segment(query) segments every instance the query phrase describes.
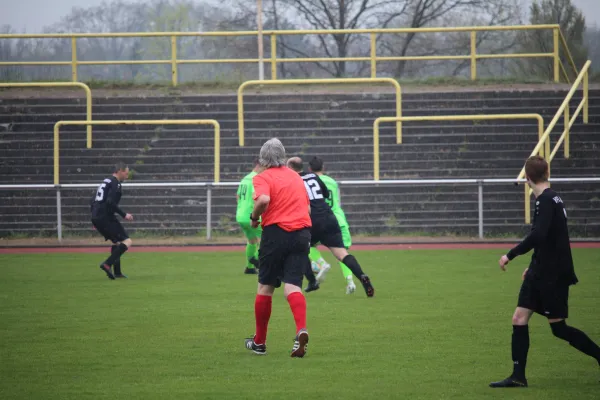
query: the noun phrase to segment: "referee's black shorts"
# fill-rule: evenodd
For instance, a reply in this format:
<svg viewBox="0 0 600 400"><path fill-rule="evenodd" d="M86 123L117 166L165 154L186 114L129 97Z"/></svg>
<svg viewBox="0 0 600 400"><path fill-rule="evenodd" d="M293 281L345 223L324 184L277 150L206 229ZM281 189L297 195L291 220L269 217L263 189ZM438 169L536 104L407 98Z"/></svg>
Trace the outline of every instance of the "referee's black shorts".
<svg viewBox="0 0 600 400"><path fill-rule="evenodd" d="M288 232L276 225L270 225L263 228L259 251L259 272L258 279L259 283L276 287L280 287L282 282L301 287L305 269L310 267L309 253L310 247L310 230L306 228L296 231Z"/></svg>
<svg viewBox="0 0 600 400"><path fill-rule="evenodd" d="M311 240L311 246L321 243L323 245L330 248L345 248L342 233L338 222L334 215L330 214L322 217L318 216L312 217Z"/></svg>
<svg viewBox="0 0 600 400"><path fill-rule="evenodd" d="M527 276L522 284L519 294L518 303L518 307L529 309L549 319L564 319L568 318L568 306L569 286L561 283L550 283L542 281Z"/></svg>
<svg viewBox="0 0 600 400"><path fill-rule="evenodd" d="M109 240L114 243L118 243L123 241L129 238L129 236L125 230L120 222L115 218L100 218L98 219L92 219L92 224L100 234L104 236L105 240Z"/></svg>

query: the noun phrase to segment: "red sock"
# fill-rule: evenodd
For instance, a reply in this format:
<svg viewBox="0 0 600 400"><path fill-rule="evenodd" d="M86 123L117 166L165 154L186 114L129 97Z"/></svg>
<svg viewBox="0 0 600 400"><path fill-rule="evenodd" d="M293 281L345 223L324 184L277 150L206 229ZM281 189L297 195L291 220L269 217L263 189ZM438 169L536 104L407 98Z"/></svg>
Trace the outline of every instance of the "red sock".
<svg viewBox="0 0 600 400"><path fill-rule="evenodd" d="M256 344L265 344L266 340L267 332L268 325L271 314L272 304L272 296L268 296L262 295L257 294L255 301L255 311L256 329L255 336L254 340Z"/></svg>
<svg viewBox="0 0 600 400"><path fill-rule="evenodd" d="M302 329L306 328L306 313L307 307L305 298L301 292L295 292L290 294L287 298L289 304L295 320L297 333Z"/></svg>

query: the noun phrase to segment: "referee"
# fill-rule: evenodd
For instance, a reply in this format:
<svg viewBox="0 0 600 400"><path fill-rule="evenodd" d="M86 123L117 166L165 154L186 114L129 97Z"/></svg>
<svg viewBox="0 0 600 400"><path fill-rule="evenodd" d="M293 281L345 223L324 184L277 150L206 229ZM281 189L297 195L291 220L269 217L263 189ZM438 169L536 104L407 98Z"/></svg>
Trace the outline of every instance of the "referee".
<svg viewBox="0 0 600 400"><path fill-rule="evenodd" d="M600 363L600 348L583 332L566 324L565 320L568 316L568 302L569 286L579 282L574 271L567 225L567 215L562 199L548 185L548 163L540 156L533 156L526 161L525 168L527 183L532 189L536 197L534 220L531 231L527 237L499 260L500 268L504 271L511 260L534 249L530 265L523 273L523 280L518 299L518 305L512 319L513 326L512 343L513 374L502 381L490 383L490 387L496 388L515 387L528 387L525 370L529 345L528 322L534 312L542 315L547 318L554 336L566 341L572 346L585 354L594 358Z"/></svg>
<svg viewBox="0 0 600 400"><path fill-rule="evenodd" d="M290 306L296 325L296 334L291 357L304 357L309 337L306 328L306 301L301 290L304 271L310 268L309 252L310 246L310 203L301 177L286 166L285 149L279 139L273 138L266 142L260 150L259 164L266 169L253 178L255 204L250 216L254 228L258 227L261 217L263 228L259 251L259 260L258 289L255 301L255 315L256 329L254 337L245 339L246 348L260 355L266 354L266 344L267 330L272 308L272 297L275 289L284 283L284 293Z"/></svg>

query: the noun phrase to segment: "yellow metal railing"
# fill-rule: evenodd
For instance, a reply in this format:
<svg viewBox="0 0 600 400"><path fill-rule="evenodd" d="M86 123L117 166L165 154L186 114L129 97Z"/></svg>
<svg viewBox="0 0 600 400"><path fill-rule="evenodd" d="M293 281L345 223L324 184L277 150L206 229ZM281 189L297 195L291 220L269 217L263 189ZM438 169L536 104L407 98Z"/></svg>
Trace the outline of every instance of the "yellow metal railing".
<svg viewBox="0 0 600 400"><path fill-rule="evenodd" d="M59 185L59 132L61 126L100 125L212 125L214 128L214 182L220 182L220 125L218 121L214 120L195 120L115 120L93 121L59 121L54 126L54 184Z"/></svg>
<svg viewBox="0 0 600 400"><path fill-rule="evenodd" d="M543 147L545 149L544 153L550 169L551 163L561 146L564 142L564 158L570 158L570 130L579 115L583 109L583 123L587 125L589 117L589 70L592 62L588 60L584 65L554 117L548 125L545 131L532 152L531 156L539 153ZM550 135L562 115L563 118L564 130L552 151L550 153ZM524 199L525 209L525 223L531 223L530 197L532 192L528 185L524 185L524 189L525 195ZM582 84L583 94L581 101L571 117L569 104L580 84ZM525 176L525 168L523 167L517 177L517 179L523 179Z"/></svg>
<svg viewBox="0 0 600 400"><path fill-rule="evenodd" d="M18 83L12 82L4 83L0 82L0 87L18 88L37 87L78 87L84 89L86 96L86 117L88 121L92 121L92 96L90 88L86 84L78 82L42 82L22 83ZM87 125L87 148L91 148L92 138L92 129L91 125Z"/></svg>
<svg viewBox="0 0 600 400"><path fill-rule="evenodd" d="M380 174L380 161L379 140L380 136L379 129L381 123L388 122L395 122L399 121L408 122L437 121L463 121L467 120L471 121L482 120L504 120L527 119L535 119L538 124L538 138L541 139L544 131L544 121L540 114L529 113L531 114L500 114L478 115L457 115L435 116L400 117L380 117L375 120L373 127L374 134L373 138L374 154L374 180L379 180ZM542 148L537 150L542 154Z"/></svg>
<svg viewBox="0 0 600 400"><path fill-rule="evenodd" d="M370 77L377 78L377 63L391 61L461 60L470 60L471 80L477 79L477 61L484 59L519 58L549 58L554 60L554 81L559 82L561 72L568 83L569 78L560 56L560 44L576 75L576 68L558 24L540 25L492 26L443 27L429 28L365 29L314 30L272 30L262 31L262 36L270 36L271 52L270 57L263 60L271 63L271 79L277 79L277 67L279 63L322 62L370 62ZM78 81L78 67L84 65L131 65L136 64L171 65L172 86L178 85L178 64L232 63L261 63L263 58L231 59L179 59L177 52L177 38L182 37L226 37L259 36L259 31L236 31L232 32L149 32L97 33L33 34L0 34L0 39L65 38L71 39L71 61L8 61L0 62L0 66L48 65L71 67L71 81ZM162 37L170 39L170 59L136 60L81 61L77 57L77 38L113 38L115 37L125 38L136 37ZM399 56L378 56L376 41L383 34L398 34L449 33L451 32L470 32L470 53L463 55ZM280 58L277 53L277 37L294 35L325 35L335 35L345 34L352 35L369 35L370 41L369 56L347 57L326 57ZM548 53L481 54L477 52L477 33L489 31L532 31L534 30L551 30L553 34L553 51Z"/></svg>
<svg viewBox="0 0 600 400"><path fill-rule="evenodd" d="M244 82L238 89L237 95L238 97L238 126L239 146L244 146L245 142L245 129L244 114L243 95L245 88L250 86L269 85L291 85L314 84L354 84L377 83L386 83L390 84L394 87L396 95L396 116L401 117L402 113L401 104L402 100L401 95L401 88L399 84L395 79L389 78L334 78L330 79L303 79L281 80L253 80ZM401 122L397 119L396 136L398 145L401 143Z"/></svg>

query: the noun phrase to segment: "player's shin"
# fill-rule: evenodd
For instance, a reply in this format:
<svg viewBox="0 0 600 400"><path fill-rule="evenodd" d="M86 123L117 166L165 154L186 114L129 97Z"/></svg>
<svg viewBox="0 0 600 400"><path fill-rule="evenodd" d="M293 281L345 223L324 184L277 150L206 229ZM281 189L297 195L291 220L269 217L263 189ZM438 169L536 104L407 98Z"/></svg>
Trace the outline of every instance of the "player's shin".
<svg viewBox="0 0 600 400"><path fill-rule="evenodd" d="M111 266L112 266L118 261L122 254L124 254L128 249L128 248L125 244L121 243L117 244L112 247L111 255L105 260L104 264Z"/></svg>
<svg viewBox="0 0 600 400"><path fill-rule="evenodd" d="M365 274L360 265L356 259L353 255L348 254L342 261L356 277L360 279Z"/></svg>
<svg viewBox="0 0 600 400"><path fill-rule="evenodd" d="M352 271L342 262L339 263L343 275L345 279L347 279L352 276Z"/></svg>
<svg viewBox="0 0 600 400"><path fill-rule="evenodd" d="M311 261L316 262L318 263L321 258L322 260L322 256L319 250L315 247L311 247L309 253L309 257Z"/></svg>
<svg viewBox="0 0 600 400"><path fill-rule="evenodd" d="M256 344L265 344L267 335L268 324L270 319L272 306L272 296L257 294L255 300L255 314L256 330L254 340Z"/></svg>
<svg viewBox="0 0 600 400"><path fill-rule="evenodd" d="M517 380L526 381L525 372L528 351L530 343L529 336L528 325L513 325L512 344L513 373L511 377Z"/></svg>
<svg viewBox="0 0 600 400"><path fill-rule="evenodd" d="M257 249L257 245L254 243L247 243L246 250L246 259L247 263L246 267L250 269L256 268L256 264L258 260L256 258Z"/></svg>
<svg viewBox="0 0 600 400"><path fill-rule="evenodd" d="M115 275L122 275L121 267L120 256L115 262L113 265ZM118 245L114 244L111 248L111 255L117 248L118 250Z"/></svg>

